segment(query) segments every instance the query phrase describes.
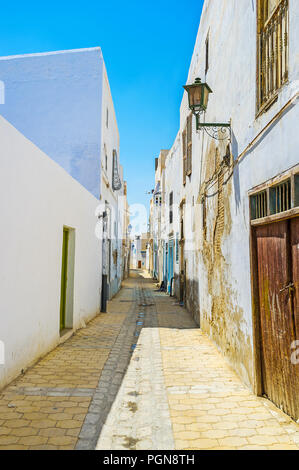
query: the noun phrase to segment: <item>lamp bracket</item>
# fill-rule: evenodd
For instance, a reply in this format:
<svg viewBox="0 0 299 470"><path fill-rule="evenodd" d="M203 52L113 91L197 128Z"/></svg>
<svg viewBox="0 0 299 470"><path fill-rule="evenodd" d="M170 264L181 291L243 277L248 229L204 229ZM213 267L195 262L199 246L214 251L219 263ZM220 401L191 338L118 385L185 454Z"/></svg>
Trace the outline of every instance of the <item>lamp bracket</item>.
<svg viewBox="0 0 299 470"><path fill-rule="evenodd" d="M223 140L227 140L231 141L231 122L227 123L201 123L200 120L200 114L202 113L196 113L196 129L199 130L203 130L211 137L216 140L222 141Z"/></svg>

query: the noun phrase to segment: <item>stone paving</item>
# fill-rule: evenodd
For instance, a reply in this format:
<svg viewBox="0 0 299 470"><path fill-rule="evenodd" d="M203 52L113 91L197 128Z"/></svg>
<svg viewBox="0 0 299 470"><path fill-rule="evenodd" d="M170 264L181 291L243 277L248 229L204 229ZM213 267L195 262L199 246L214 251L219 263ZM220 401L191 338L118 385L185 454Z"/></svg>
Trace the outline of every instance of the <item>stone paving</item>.
<svg viewBox="0 0 299 470"><path fill-rule="evenodd" d="M211 342L196 326L190 314L173 299L160 292L145 273L133 272L132 277L124 282L122 291L108 304L108 314L101 314L3 390L0 394L0 449L83 449L158 450L179 449L290 449L299 450L299 426L267 400L253 395L242 383Z"/></svg>
<svg viewBox="0 0 299 470"><path fill-rule="evenodd" d="M100 423L109 409L109 402L118 388L117 382L122 380L118 370L124 371L130 359L130 347L132 341L128 337L127 358L124 354L122 337L126 334L128 313L131 309L134 289L131 279L123 288L113 302L109 302L108 313L99 315L84 328L76 333L67 341L51 352L10 385L0 392L0 450L7 449L56 449L93 448L91 442L96 441L101 428ZM108 381L105 373L111 366L111 360L116 360L117 366L111 369L113 385ZM94 411L97 411L96 428L94 422ZM85 441L88 433L89 446ZM110 355L114 346L116 351Z"/></svg>
<svg viewBox="0 0 299 470"><path fill-rule="evenodd" d="M146 309L147 315L155 319L157 328L144 327L121 387L98 441L97 449L141 449L145 450L174 449L182 450L271 449L299 450L299 426L267 400L253 395L242 383L211 342L196 326L190 314L173 299L157 291L153 283L147 278L143 282L147 297L147 304L154 304Z"/></svg>

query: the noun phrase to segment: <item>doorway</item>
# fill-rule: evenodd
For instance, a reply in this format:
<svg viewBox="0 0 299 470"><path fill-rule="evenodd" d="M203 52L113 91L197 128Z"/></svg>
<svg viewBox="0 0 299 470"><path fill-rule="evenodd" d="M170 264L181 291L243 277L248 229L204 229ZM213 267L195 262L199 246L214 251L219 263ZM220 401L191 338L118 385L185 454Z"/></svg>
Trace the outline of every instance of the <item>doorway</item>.
<svg viewBox="0 0 299 470"><path fill-rule="evenodd" d="M63 334L64 331L73 327L73 308L74 274L74 263L75 241L75 230L67 227L63 227L62 254L61 277L60 311L60 334Z"/></svg>
<svg viewBox="0 0 299 470"><path fill-rule="evenodd" d="M168 267L168 292L171 296L172 294L172 285L174 268L173 263L173 252L174 244L173 240L170 240L169 243L169 248Z"/></svg>
<svg viewBox="0 0 299 470"><path fill-rule="evenodd" d="M254 230L256 257L257 295L258 299L260 350L261 376L261 383L262 393L268 397L272 402L295 420L299 420L299 364L292 360L293 348L299 338L299 216L263 225L258 225Z"/></svg>

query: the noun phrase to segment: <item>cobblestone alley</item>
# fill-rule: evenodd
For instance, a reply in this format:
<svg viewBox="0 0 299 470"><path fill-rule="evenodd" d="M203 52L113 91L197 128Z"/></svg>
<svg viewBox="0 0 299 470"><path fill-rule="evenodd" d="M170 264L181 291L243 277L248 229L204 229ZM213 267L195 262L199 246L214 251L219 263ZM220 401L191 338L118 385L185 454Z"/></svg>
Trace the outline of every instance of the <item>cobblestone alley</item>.
<svg viewBox="0 0 299 470"><path fill-rule="evenodd" d="M107 314L101 314L12 383L0 394L0 449L156 449L299 449L299 426L279 410L268 400L254 396L241 382L219 353L213 344L196 326L190 314L173 299L158 291L155 284L142 271L135 271L123 284L123 288L109 305Z"/></svg>

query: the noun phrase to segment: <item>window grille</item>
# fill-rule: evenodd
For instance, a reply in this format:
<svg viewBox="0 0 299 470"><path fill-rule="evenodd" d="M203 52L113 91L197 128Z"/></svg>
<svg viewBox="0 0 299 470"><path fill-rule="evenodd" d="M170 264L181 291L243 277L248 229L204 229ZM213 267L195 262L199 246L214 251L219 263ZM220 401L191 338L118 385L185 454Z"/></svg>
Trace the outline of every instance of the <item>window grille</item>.
<svg viewBox="0 0 299 470"><path fill-rule="evenodd" d="M286 211L291 209L291 184L289 179L279 184L270 188L270 214L275 214Z"/></svg>
<svg viewBox="0 0 299 470"><path fill-rule="evenodd" d="M258 0L258 56L257 60L258 64L258 89L257 104L258 110L267 109L276 98L278 91L286 82L288 78L288 45L289 41L288 12L288 8L289 0Z"/></svg>
<svg viewBox="0 0 299 470"><path fill-rule="evenodd" d="M192 171L192 114L190 114L187 119L187 165L186 172L188 176L191 175Z"/></svg>
<svg viewBox="0 0 299 470"><path fill-rule="evenodd" d="M172 191L169 195L169 223L172 224L173 222L173 193Z"/></svg>
<svg viewBox="0 0 299 470"><path fill-rule="evenodd" d="M252 196L251 196L250 200L251 204L251 219L253 220L265 217L268 215L267 193L267 191L266 190L258 193Z"/></svg>
<svg viewBox="0 0 299 470"><path fill-rule="evenodd" d="M184 130L182 134L182 138L183 156L183 182L184 186L186 183L187 162L187 141L186 130Z"/></svg>
<svg viewBox="0 0 299 470"><path fill-rule="evenodd" d="M175 254L176 262L178 265L179 261L179 233L177 233L176 236L176 249Z"/></svg>
<svg viewBox="0 0 299 470"><path fill-rule="evenodd" d="M205 48L206 46L205 68L205 74L207 74L209 67L209 34L206 39Z"/></svg>
<svg viewBox="0 0 299 470"><path fill-rule="evenodd" d="M299 173L294 176L294 183L295 203L295 207L298 207L299 205Z"/></svg>

